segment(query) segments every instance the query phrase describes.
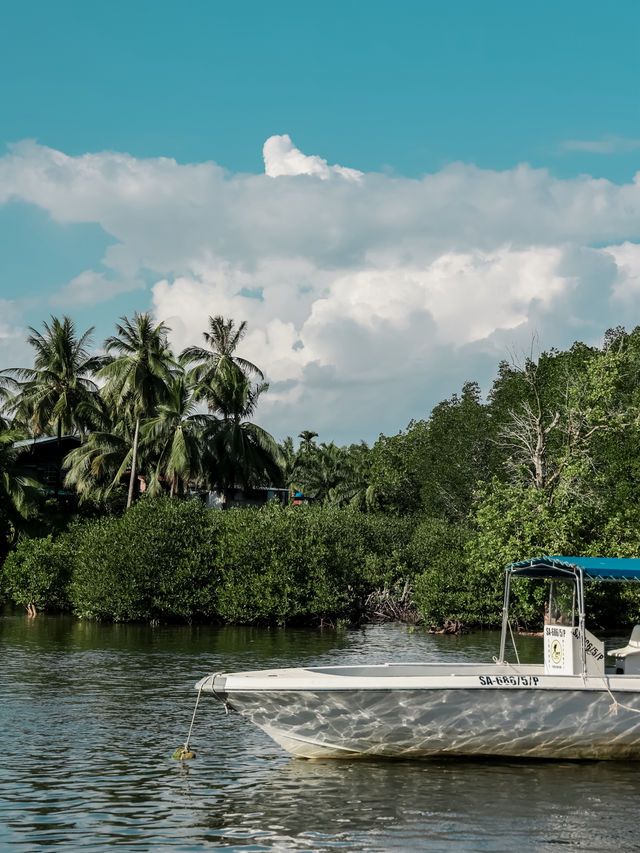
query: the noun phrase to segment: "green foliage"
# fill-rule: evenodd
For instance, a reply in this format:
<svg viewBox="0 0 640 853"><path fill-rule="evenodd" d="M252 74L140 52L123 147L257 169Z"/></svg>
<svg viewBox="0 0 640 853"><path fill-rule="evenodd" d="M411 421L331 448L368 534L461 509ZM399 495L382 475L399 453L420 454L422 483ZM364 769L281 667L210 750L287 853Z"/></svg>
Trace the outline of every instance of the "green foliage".
<svg viewBox="0 0 640 853"><path fill-rule="evenodd" d="M67 588L73 564L73 555L70 549L70 541L64 537L54 540L50 535L45 538L25 540L21 542L17 550L9 554L3 565L0 577L0 586L5 595L13 600L16 604L24 606L33 605L38 609L55 610L68 608Z"/></svg>
<svg viewBox="0 0 640 853"><path fill-rule="evenodd" d="M314 430L302 430L297 452L290 438L281 447L252 420L261 394L268 390L261 369L236 353L247 324L211 317L204 347L188 347L177 361L167 347L168 329L145 314L123 319L105 345L109 356L90 357L86 349L88 332L77 339L70 318L44 325L44 334L31 330L35 367L0 370L0 558L26 534L54 534L35 543L21 542L3 570L3 588L16 602L45 608L71 605L81 615L119 620L205 618L248 623L335 621L357 617L370 591L413 587L415 602L429 624L456 618L468 624L497 625L500 619L504 566L512 561L539 553L640 556L640 330L610 329L600 349L577 342L570 349L523 357L520 364L501 363L486 402L473 381L395 436L381 436L375 445L317 443ZM75 490L79 502L37 500L14 445L16 425L28 434L76 429L84 441L65 460L67 486ZM230 496L237 486L282 483L309 496L314 506L209 513L199 503L150 499L163 494L183 496L195 488L215 488ZM591 588L592 616L604 624L640 619L640 597L632 588ZM533 584L514 584L514 615L521 625L535 626L541 621L544 591ZM128 471L130 504L139 473L147 488L146 498L123 515L123 481ZM102 515L67 527L72 513ZM92 379L99 367L106 384L99 395ZM205 401L208 415L193 407Z"/></svg>
<svg viewBox="0 0 640 853"><path fill-rule="evenodd" d="M609 518L603 508L586 503L575 493L561 492L550 502L549 493L518 485L502 484L495 481L486 489L475 514L476 534L469 539L465 549L465 557L468 568L467 583L476 607L467 614L470 622L495 626L499 625L505 565L538 554L598 556L640 556L639 513L634 509ZM591 583L586 598L588 623L603 627L627 624L637 620L640 606L640 596L634 585L595 584ZM522 580L514 583L511 614L515 621L526 627L540 627L547 587Z"/></svg>
<svg viewBox="0 0 640 853"><path fill-rule="evenodd" d="M29 577L38 556L60 591L66 589L72 609L82 617L117 621L210 618L227 622L275 624L320 622L356 618L366 597L375 586L396 579L407 571L402 549L411 534L409 522L330 507L284 508L274 505L259 509L207 510L200 502L162 498L141 500L121 516L80 522L54 541L50 538L22 542L8 564L12 573L5 586L15 603L25 603L34 593ZM38 598L39 607L60 606L58 600ZM29 566L19 574L16 567Z"/></svg>
<svg viewBox="0 0 640 853"><path fill-rule="evenodd" d="M409 557L416 572L414 583L414 603L428 625L439 625L451 619L467 623L476 621L476 601L471 598L466 576L465 547L471 536L468 526L440 519L425 519L416 529L409 546Z"/></svg>
<svg viewBox="0 0 640 853"><path fill-rule="evenodd" d="M370 451L370 483L376 506L383 511L399 515L420 512L422 505L420 493L424 475L423 460L428 439L428 424L424 421L410 422L407 431L390 437L381 435Z"/></svg>
<svg viewBox="0 0 640 853"><path fill-rule="evenodd" d="M367 594L378 584L392 565L400 565L397 550L407 528L404 522L394 525L393 520L332 507L317 507L284 508L274 506L256 510L233 510L224 514L219 533L217 563L221 581L217 603L219 616L226 621L245 623L256 622L295 622L334 621L356 617Z"/></svg>
<svg viewBox="0 0 640 853"><path fill-rule="evenodd" d="M549 494L518 483L514 484L501 483L496 479L486 487L475 512L476 534L470 538L465 549L465 557L468 568L468 582L474 609L469 615L472 621L480 624L497 626L500 622L505 568L509 563L539 554L579 555L583 550L585 533L589 523L589 509L568 497L563 501L549 502ZM532 583L514 584L514 600L512 616L525 624L541 622L543 600Z"/></svg>
<svg viewBox="0 0 640 853"><path fill-rule="evenodd" d="M0 561L4 558L19 531L25 527L25 520L35 514L38 496L37 489L39 485L32 477L30 471L24 468L20 461L20 451L15 442L22 437L19 432L8 430L0 432Z"/></svg>
<svg viewBox="0 0 640 853"><path fill-rule="evenodd" d="M470 512L478 482L489 480L497 467L498 461L489 410L482 402L479 388L476 383L466 382L459 395L454 395L434 408L429 419L424 451L418 461L421 484L420 494L423 513L429 516L461 523Z"/></svg>
<svg viewBox="0 0 640 853"><path fill-rule="evenodd" d="M606 514L598 530L598 535L584 549L585 556L599 556L640 558L640 509L636 503L619 506ZM605 625L616 625L635 624L640 622L640 592L635 584L591 584L589 588L588 601L592 618Z"/></svg>
<svg viewBox="0 0 640 853"><path fill-rule="evenodd" d="M217 584L214 572L214 557L209 532L217 515L205 509L199 501L180 501L163 498L156 500L141 500L120 517L104 518L78 525L68 535L74 543L74 568L69 590L69 595L74 611L87 618L110 619L117 621L180 619L214 615L213 598Z"/></svg>

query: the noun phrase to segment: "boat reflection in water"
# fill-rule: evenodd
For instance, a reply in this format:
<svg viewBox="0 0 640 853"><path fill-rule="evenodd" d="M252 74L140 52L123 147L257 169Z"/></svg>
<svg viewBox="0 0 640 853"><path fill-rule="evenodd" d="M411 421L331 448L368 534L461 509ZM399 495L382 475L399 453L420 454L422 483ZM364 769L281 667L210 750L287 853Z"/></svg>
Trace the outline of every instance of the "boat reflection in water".
<svg viewBox="0 0 640 853"><path fill-rule="evenodd" d="M523 850L552 851L563 845L570 850L618 851L637 849L637 829L633 816L637 809L637 764L633 762L554 762L484 759L472 759L393 762L368 759L346 762L328 760L300 761L268 761L257 775L245 774L245 784L227 786L213 808L206 805L195 813L202 827L219 839L256 845L254 849L275 850L422 851L426 850L487 851Z"/></svg>
<svg viewBox="0 0 640 853"><path fill-rule="evenodd" d="M347 758L365 756L396 758L421 758L439 756L501 756L578 759L640 759L640 627L636 627L627 646L610 653L615 663L606 667L604 644L585 628L584 597L585 580L640 582L640 560L563 557L537 557L507 566L500 651L492 664L430 663L306 667L208 675L195 688L212 695L259 727L294 756L305 758ZM539 664L522 664L506 660L505 651L509 627L509 596L512 577L551 580L544 624L544 661Z"/></svg>

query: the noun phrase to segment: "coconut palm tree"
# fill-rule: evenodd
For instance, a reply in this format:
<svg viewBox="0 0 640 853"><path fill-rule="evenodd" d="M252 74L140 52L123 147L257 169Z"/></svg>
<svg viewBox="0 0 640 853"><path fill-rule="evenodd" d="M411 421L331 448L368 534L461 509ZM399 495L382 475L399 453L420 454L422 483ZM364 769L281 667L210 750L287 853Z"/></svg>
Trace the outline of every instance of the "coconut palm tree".
<svg viewBox="0 0 640 853"><path fill-rule="evenodd" d="M158 457L153 487L157 488L162 477L170 482L170 497L174 495L177 490L185 488L189 480L202 480L204 472L204 461L206 454L203 442L203 434L206 427L211 425L214 419L212 415L203 414L198 409L195 392L184 375L180 374L169 379L166 400L157 407L157 414L145 422L141 430L141 443Z"/></svg>
<svg viewBox="0 0 640 853"><path fill-rule="evenodd" d="M5 417L12 408L15 399L15 395L19 390L19 383L10 374L12 368L0 370L0 429L3 430L7 429L9 425L8 417Z"/></svg>
<svg viewBox="0 0 640 853"><path fill-rule="evenodd" d="M281 452L274 438L265 430L249 420L254 414L260 395L268 389L268 384L263 382L255 384L229 363L221 372L215 384L209 388L209 404L219 414L205 431L205 439L214 462L214 471L211 479L214 486L223 492L226 505L234 487L264 484L277 484L281 481L283 460Z"/></svg>
<svg viewBox="0 0 640 853"><path fill-rule="evenodd" d="M9 543L14 539L20 520L28 517L35 511L37 491L40 484L32 477L31 472L20 465L19 456L24 448L16 447L16 441L24 437L21 433L11 430L0 432L0 559L4 556Z"/></svg>
<svg viewBox="0 0 640 853"><path fill-rule="evenodd" d="M136 312L131 320L124 316L116 327L117 334L108 338L103 344L110 358L97 374L107 380L103 393L105 398L114 409L129 411L135 426L131 449L130 476L127 503L127 508L131 505L136 474L141 419L154 415L157 407L167 397L167 383L171 380L172 371L179 368L169 349L167 341L168 326L161 322L155 326L149 313L140 314Z"/></svg>
<svg viewBox="0 0 640 853"><path fill-rule="evenodd" d="M318 448L313 439L319 436L317 432L310 430L303 430L298 436L301 440L299 448L300 451L305 453L314 452L312 451Z"/></svg>
<svg viewBox="0 0 640 853"><path fill-rule="evenodd" d="M347 447L341 447L332 442L317 446L311 443L311 449L306 450L301 446L298 456L298 463L297 479L301 482L305 495L315 501L344 505L349 503L362 509L371 507L372 493L368 485L369 466L369 449L365 442Z"/></svg>
<svg viewBox="0 0 640 853"><path fill-rule="evenodd" d="M66 486L74 489L82 502L89 500L102 503L110 496L113 490L120 482L122 476L131 465L134 425L130 414L124 411L111 423L105 420L100 428L92 431L85 442L66 455L64 462L67 472L64 482Z"/></svg>
<svg viewBox="0 0 640 853"><path fill-rule="evenodd" d="M234 368L246 378L254 376L261 380L265 380L262 371L253 363L235 354L236 349L246 334L247 323L243 320L236 329L234 319L225 320L222 316L209 317L209 330L202 333L208 348L196 346L187 347L180 355L180 362L184 365L192 365L189 374L197 389L197 398L209 400L209 390L221 381L225 381L230 369Z"/></svg>
<svg viewBox="0 0 640 853"><path fill-rule="evenodd" d="M300 477L305 495L315 501L322 502L329 500L330 490L336 487L342 480L344 476L344 454L341 448L332 442L329 444L323 443L318 447L313 444L313 451L302 451L303 462L300 472Z"/></svg>
<svg viewBox="0 0 640 853"><path fill-rule="evenodd" d="M360 443L341 448L342 456L342 463L340 472L340 479L330 488L327 496L330 503L336 503L343 506L349 504L363 511L374 509L375 501L375 491L370 484L370 450L366 442L362 441Z"/></svg>
<svg viewBox="0 0 640 853"><path fill-rule="evenodd" d="M293 439L288 435L279 446L282 462L282 467L281 474L284 485L288 487L290 496L295 492L297 479L298 467L298 455L294 448Z"/></svg>
<svg viewBox="0 0 640 853"><path fill-rule="evenodd" d="M46 434L53 429L57 435L58 453L55 494L59 494L62 462L61 453L61 440L63 432L83 431L86 424L86 415L92 404L92 398L97 392L97 387L91 377L103 362L100 357L89 354L88 347L93 326L77 338L74 322L65 315L61 321L52 315L51 323L43 322L43 334L30 327L27 342L35 348L34 368L12 368L5 372L18 385L18 392L13 399L12 408L18 419L26 421L34 436Z"/></svg>
<svg viewBox="0 0 640 853"><path fill-rule="evenodd" d="M11 391L15 388L17 384L13 378L7 375L10 369L4 369L0 371L0 409L11 397Z"/></svg>

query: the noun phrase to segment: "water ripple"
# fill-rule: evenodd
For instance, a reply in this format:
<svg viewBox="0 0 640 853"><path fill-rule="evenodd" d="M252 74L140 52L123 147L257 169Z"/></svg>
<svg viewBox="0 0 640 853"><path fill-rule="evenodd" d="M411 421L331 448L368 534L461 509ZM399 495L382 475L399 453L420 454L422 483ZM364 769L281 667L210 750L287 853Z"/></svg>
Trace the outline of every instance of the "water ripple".
<svg viewBox="0 0 640 853"><path fill-rule="evenodd" d="M292 761L261 732L205 700L198 714L192 742L199 758L186 765L169 760L186 735L195 699L192 683L209 671L312 664L425 660L486 660L497 651L495 633L446 638L391 625L338 632L241 628L117 626L87 624L65 617L39 616L31 622L19 614L0 617L0 681L3 691L0 713L5 755L0 770L0 846L34 851L55 846L65 850L103 849L196 851L217 847L235 851L382 851L411 850L510 851L517 847L545 852L562 844L576 850L639 849L635 819L639 785L636 765L600 763L454 762ZM539 640L526 637L520 654L526 658L539 653Z"/></svg>

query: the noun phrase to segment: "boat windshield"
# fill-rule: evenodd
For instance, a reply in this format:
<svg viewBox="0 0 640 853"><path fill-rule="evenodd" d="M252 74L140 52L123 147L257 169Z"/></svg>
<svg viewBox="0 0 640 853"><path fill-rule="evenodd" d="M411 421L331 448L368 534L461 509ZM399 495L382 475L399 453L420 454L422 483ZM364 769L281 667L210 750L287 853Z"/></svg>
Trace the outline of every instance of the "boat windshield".
<svg viewBox="0 0 640 853"><path fill-rule="evenodd" d="M545 605L545 623L550 625L575 626L576 596L576 586L573 580L551 579L549 586L548 600Z"/></svg>

